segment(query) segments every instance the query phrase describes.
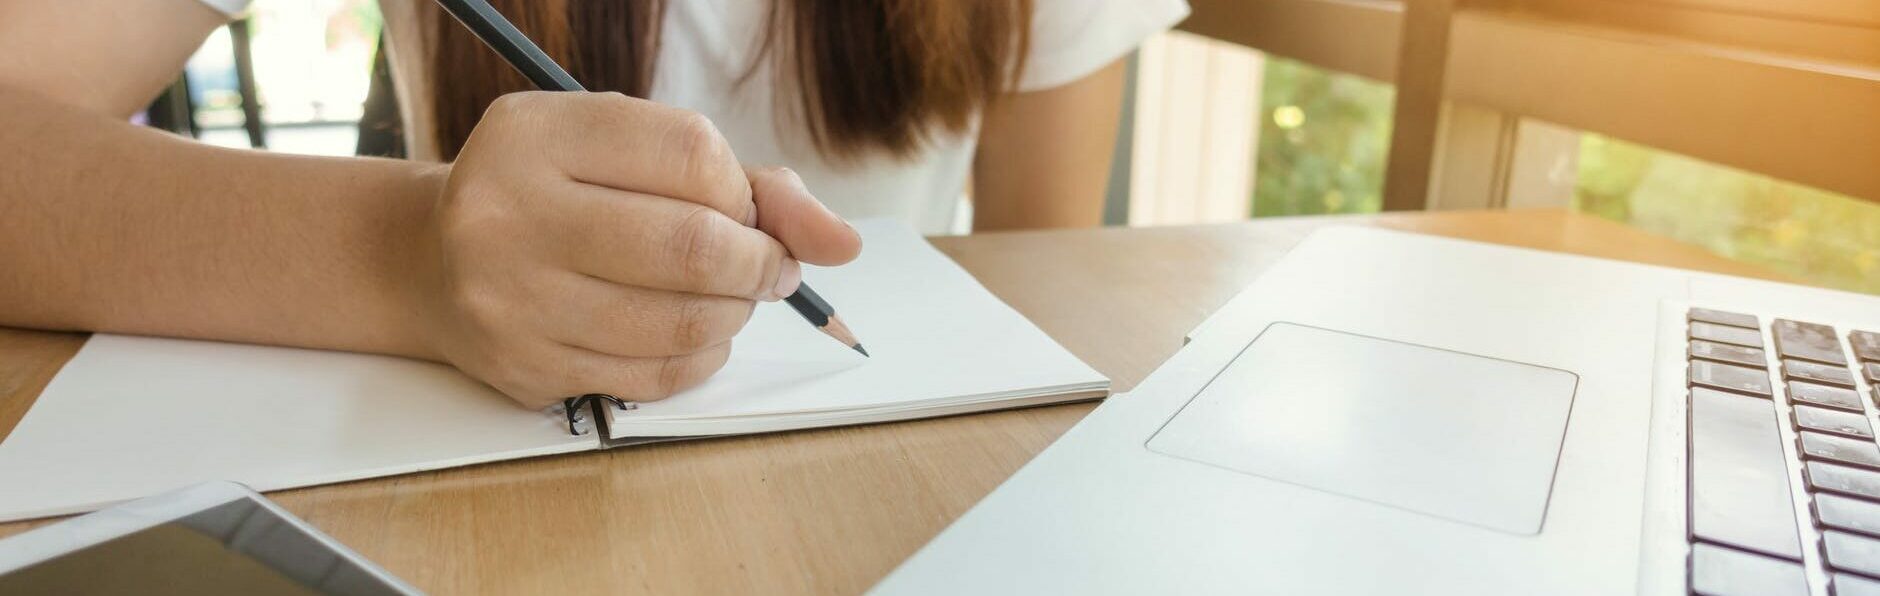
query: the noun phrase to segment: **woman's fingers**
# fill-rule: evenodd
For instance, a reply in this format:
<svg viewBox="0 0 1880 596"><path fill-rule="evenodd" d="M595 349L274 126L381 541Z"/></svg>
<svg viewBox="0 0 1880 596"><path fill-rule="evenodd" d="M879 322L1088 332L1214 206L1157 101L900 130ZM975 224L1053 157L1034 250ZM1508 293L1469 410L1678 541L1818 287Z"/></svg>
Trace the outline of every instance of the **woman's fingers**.
<svg viewBox="0 0 1880 596"><path fill-rule="evenodd" d="M658 400L697 385L723 366L729 354L730 344L724 343L689 354L663 357L638 358L609 355L578 347L540 341L528 350L532 357L525 359L509 359L500 365L488 367L479 377L526 407L539 409L555 405L567 398L592 393L602 393L633 401L649 401Z"/></svg>
<svg viewBox="0 0 1880 596"><path fill-rule="evenodd" d="M567 93L538 91L507 94L492 104L477 129L492 128L487 136L528 137L539 142L525 145L571 180L622 190L673 198L710 207L739 222L749 219L753 210L751 189L730 146L709 119L699 113L613 93Z"/></svg>
<svg viewBox="0 0 1880 596"><path fill-rule="evenodd" d="M709 295L672 292L617 284L584 275L569 274L554 293L562 306L542 315L542 323L548 336L558 342L606 354L629 357L654 357L693 353L730 341L749 319L755 303L746 299Z"/></svg>
<svg viewBox="0 0 1880 596"><path fill-rule="evenodd" d="M578 184L567 184L554 190L569 202L569 207L555 212L553 225L563 231L558 235L556 260L571 270L621 284L682 292L774 301L793 291L801 268L780 242L715 210L683 201Z"/></svg>
<svg viewBox="0 0 1880 596"><path fill-rule="evenodd" d="M855 230L813 196L796 173L786 168L752 168L747 170L757 213L756 226L766 234L780 241L793 257L803 262L828 266L844 264L857 257L861 249L861 239Z"/></svg>
<svg viewBox="0 0 1880 596"><path fill-rule="evenodd" d="M610 355L568 345L557 354L559 366L541 379L549 383L545 385L546 405L552 405L561 398L588 393L604 393L632 401L651 401L661 399L700 383L723 366L728 358L731 345L728 341L685 355L648 358L633 358Z"/></svg>

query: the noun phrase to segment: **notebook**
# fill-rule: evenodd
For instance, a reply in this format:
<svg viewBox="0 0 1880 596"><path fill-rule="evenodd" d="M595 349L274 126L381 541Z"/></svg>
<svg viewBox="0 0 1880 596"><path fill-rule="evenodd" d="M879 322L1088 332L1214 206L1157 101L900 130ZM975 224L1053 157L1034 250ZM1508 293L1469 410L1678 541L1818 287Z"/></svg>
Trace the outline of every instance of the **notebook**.
<svg viewBox="0 0 1880 596"><path fill-rule="evenodd" d="M813 329L783 303L763 303L735 341L726 367L703 384L662 401L622 409L597 399L575 408L577 416L524 409L493 390L445 365L374 355L145 337L96 334L55 377L0 448L0 521L82 512L208 480L233 480L267 491L658 441L893 421L1096 398L1107 394L1108 380L1076 358L909 229L895 222L858 222L866 249L850 266L805 271L867 345L873 357L865 359Z"/></svg>

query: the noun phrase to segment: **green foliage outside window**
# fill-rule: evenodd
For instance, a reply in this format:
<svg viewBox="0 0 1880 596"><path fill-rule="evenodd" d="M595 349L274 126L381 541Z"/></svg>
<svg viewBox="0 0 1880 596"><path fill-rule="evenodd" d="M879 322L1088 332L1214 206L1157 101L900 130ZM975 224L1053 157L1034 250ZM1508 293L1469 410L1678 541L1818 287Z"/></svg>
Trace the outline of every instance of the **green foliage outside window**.
<svg viewBox="0 0 1880 596"><path fill-rule="evenodd" d="M1703 246L1726 257L1754 263L1810 282L1847 290L1880 294L1880 204L1749 173L1587 132L1582 138L1575 206L1579 210Z"/></svg>
<svg viewBox="0 0 1880 596"><path fill-rule="evenodd" d="M1733 169L1587 132L1581 146L1574 209L1706 247L1724 256L1753 263L1814 283L1854 291L1880 294L1880 203L1857 199ZM1272 216L1376 212L1379 208L1390 133L1394 89L1389 85L1269 55L1263 82L1253 216Z"/></svg>
<svg viewBox="0 0 1880 596"><path fill-rule="evenodd" d="M1259 141L1255 179L1254 216L1296 215L1376 212L1381 206L1383 173L1389 143L1394 90L1392 86L1282 58L1268 56L1263 81Z"/></svg>

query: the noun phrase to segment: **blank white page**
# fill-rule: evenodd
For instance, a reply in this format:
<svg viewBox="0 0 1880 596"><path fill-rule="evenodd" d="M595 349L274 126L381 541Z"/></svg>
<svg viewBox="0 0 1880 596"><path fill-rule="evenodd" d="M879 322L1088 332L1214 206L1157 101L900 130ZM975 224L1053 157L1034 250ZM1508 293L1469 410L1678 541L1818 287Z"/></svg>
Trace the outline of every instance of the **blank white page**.
<svg viewBox="0 0 1880 596"><path fill-rule="evenodd" d="M1010 405L1030 405L1020 399L1054 395L1083 399L1108 387L1108 381L983 287L973 277L906 226L886 219L856 223L865 240L862 255L854 262L837 268L806 268L804 276L849 325L873 357L865 358L814 329L785 303L761 303L744 331L734 339L732 353L724 369L701 385L664 400L610 415L610 432L615 438L722 434L843 423L843 416L829 417L815 423L751 421L808 412L911 411L978 402L993 410L1001 400L1016 400ZM915 416L849 416L848 423Z"/></svg>
<svg viewBox="0 0 1880 596"><path fill-rule="evenodd" d="M596 448L594 436L573 437L556 417L519 407L500 394L446 366L396 358L322 351L102 334L92 337L57 375L0 447L0 521L91 510L208 480L233 480L266 491Z"/></svg>

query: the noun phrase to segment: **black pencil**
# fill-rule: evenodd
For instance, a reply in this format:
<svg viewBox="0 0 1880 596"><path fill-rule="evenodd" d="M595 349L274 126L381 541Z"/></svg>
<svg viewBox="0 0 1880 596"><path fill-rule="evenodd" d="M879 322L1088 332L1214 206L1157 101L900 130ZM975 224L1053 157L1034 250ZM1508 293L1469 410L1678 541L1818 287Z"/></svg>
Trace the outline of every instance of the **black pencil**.
<svg viewBox="0 0 1880 596"><path fill-rule="evenodd" d="M540 89L550 91L587 91L584 87L485 0L437 0L439 5L448 12ZM796 292L784 299L803 317L822 332L865 356L867 352L832 307L805 283L801 283Z"/></svg>

